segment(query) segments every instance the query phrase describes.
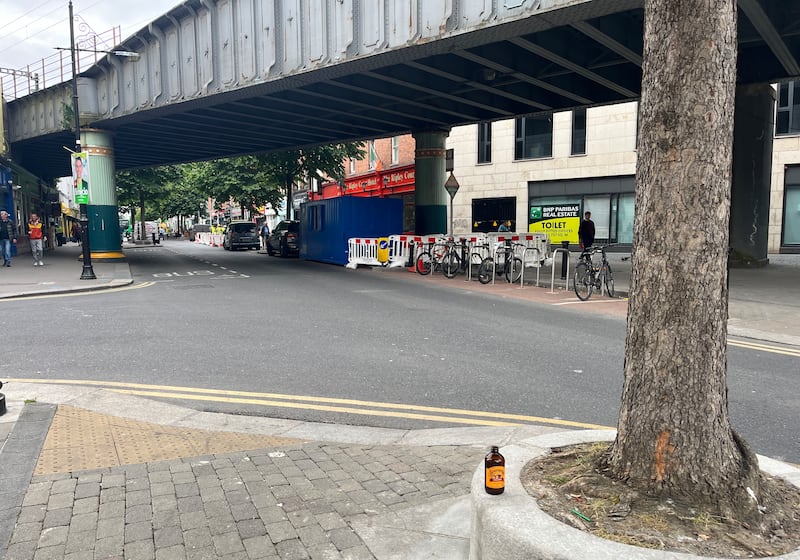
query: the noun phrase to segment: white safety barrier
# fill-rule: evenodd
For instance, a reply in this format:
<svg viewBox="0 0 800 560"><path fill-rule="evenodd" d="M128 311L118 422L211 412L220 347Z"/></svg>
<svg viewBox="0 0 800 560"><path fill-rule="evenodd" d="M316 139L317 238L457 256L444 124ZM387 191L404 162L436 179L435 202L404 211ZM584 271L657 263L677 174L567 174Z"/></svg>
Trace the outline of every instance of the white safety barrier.
<svg viewBox="0 0 800 560"><path fill-rule="evenodd" d="M375 238L348 238L348 262L345 266L354 270L358 265L379 266L383 264L378 259L378 240Z"/></svg>
<svg viewBox="0 0 800 560"><path fill-rule="evenodd" d="M536 285L539 285L539 268L543 265L549 264L550 254L549 238L545 233L489 232L487 236L496 267L499 249L506 244L513 245L513 256L520 259L523 265L520 277L520 286L524 285L524 278L525 268L536 268ZM495 271L493 269L492 281L494 285Z"/></svg>
<svg viewBox="0 0 800 560"><path fill-rule="evenodd" d="M211 232L197 232L195 235L195 243L198 243L207 245L211 245Z"/></svg>
<svg viewBox="0 0 800 560"><path fill-rule="evenodd" d="M403 235L391 235L388 237L389 241L389 262L388 266L391 268L408 266L411 256L411 243L413 240L413 236Z"/></svg>

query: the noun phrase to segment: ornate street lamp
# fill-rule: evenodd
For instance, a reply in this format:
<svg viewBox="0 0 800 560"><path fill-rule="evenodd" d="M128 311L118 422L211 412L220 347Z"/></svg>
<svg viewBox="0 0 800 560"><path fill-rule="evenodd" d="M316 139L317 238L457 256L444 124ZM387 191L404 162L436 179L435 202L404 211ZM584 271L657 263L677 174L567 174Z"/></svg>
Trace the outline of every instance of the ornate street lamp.
<svg viewBox="0 0 800 560"><path fill-rule="evenodd" d="M71 43L70 49L73 79L72 80L72 89L75 137L75 149L76 153L82 152L78 96L76 53L76 44L75 46L73 7L72 0L69 0L70 39ZM83 267L80 279L96 279L91 262L90 238L88 226L89 222L87 211L87 204L79 203L80 214L79 219L82 230Z"/></svg>

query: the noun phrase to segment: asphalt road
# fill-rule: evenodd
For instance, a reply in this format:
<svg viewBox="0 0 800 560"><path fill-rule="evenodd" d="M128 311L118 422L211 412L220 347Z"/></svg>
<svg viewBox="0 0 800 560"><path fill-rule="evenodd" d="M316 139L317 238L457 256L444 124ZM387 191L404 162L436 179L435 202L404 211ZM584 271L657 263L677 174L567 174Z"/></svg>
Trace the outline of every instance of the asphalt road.
<svg viewBox="0 0 800 560"><path fill-rule="evenodd" d="M178 398L198 409L342 423L404 428L443 427L493 421L554 422L560 420L607 426L615 426L622 383L625 325L624 318L577 309L495 297L479 291L454 290L399 271L357 269L266 256L252 251L231 252L181 241L168 241L161 247L131 250L127 253L138 289L70 297L7 302L3 307L3 357L0 374L7 377L112 381L155 398ZM734 425L758 452L800 464L798 357L731 346L729 350L729 400ZM166 390L163 386L208 389L207 393ZM524 415L535 418L509 419L502 414ZM131 382L159 387L130 387Z"/></svg>

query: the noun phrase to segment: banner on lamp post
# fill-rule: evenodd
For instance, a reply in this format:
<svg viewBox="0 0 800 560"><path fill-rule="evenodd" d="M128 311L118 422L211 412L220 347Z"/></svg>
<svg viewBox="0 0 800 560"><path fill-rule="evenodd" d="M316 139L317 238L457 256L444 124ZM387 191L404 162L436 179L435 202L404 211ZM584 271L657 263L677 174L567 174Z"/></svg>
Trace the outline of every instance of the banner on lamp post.
<svg viewBox="0 0 800 560"><path fill-rule="evenodd" d="M89 180L90 176L89 165L89 161L87 152L76 152L71 155L71 164L76 204L89 204Z"/></svg>

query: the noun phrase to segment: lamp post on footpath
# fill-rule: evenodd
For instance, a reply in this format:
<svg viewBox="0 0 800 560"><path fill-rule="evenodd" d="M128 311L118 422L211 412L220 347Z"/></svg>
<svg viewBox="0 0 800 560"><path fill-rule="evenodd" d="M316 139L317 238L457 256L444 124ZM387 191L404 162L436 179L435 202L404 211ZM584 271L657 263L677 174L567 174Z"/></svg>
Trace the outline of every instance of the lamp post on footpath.
<svg viewBox="0 0 800 560"><path fill-rule="evenodd" d="M78 96L76 49L74 31L74 21L72 0L69 0L69 7L70 35L70 45L72 72L73 78L72 83L73 113L75 132L75 153L81 153L82 151ZM86 203L79 204L80 214L79 219L81 226L83 261L82 273L79 279L96 279L91 260L90 239L88 227L89 222Z"/></svg>

